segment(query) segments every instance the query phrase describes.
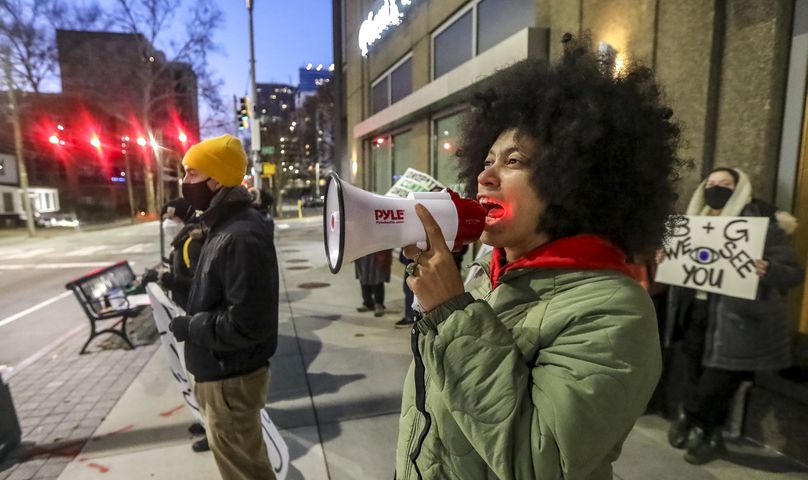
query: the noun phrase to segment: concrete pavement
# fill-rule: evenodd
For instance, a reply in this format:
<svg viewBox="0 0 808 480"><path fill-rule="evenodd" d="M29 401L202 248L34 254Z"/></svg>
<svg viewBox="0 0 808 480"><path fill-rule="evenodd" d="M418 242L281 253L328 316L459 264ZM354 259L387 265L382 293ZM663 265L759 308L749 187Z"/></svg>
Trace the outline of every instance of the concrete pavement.
<svg viewBox="0 0 808 480"><path fill-rule="evenodd" d="M380 318L355 311L360 302L359 288L350 265L337 275L331 275L325 264L319 218L279 222L276 238L282 284L279 348L272 361L268 409L289 446L292 464L288 479L391 479L402 381L410 361L408 329L395 329L393 323L400 318L403 302L400 277L387 284L388 314ZM0 466L0 480L37 479L132 479L219 478L210 453L193 453L189 447L193 439L186 429L192 419L183 404L177 385L169 373L165 354L153 343L132 351L96 349L89 355L76 355L86 332L82 332L50 354L31 364L11 378L11 388L29 444L17 457L28 461ZM615 477L622 480L669 479L808 479L808 470L768 450L731 442L729 457L698 468L683 461L682 452L668 447L665 437L667 422L655 416L641 417L615 465ZM148 321L138 322L140 342L149 343ZM63 415L47 434L38 427L58 415ZM53 432L78 431L70 438Z"/></svg>

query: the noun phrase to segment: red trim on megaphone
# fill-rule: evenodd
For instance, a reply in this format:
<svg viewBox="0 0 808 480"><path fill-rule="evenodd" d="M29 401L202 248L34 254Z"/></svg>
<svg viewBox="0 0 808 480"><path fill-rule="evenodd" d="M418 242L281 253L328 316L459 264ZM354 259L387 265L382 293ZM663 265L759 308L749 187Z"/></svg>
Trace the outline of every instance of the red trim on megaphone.
<svg viewBox="0 0 808 480"><path fill-rule="evenodd" d="M485 210L477 201L469 199L463 199L455 192L448 188L447 190L454 204L457 212L458 222L458 229L453 249L458 249L463 245L475 242L480 238L485 226Z"/></svg>

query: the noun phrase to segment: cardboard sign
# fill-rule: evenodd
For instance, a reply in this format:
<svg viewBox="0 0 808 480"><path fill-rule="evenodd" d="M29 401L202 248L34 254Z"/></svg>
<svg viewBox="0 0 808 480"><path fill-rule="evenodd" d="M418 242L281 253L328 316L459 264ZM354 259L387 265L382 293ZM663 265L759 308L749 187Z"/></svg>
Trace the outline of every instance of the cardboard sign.
<svg viewBox="0 0 808 480"><path fill-rule="evenodd" d="M658 267L655 281L702 291L752 300L756 298L759 280L755 269L754 260L762 259L769 219L765 217L722 217L700 216L679 216L674 219L675 228L664 247L665 259Z"/></svg>
<svg viewBox="0 0 808 480"><path fill-rule="evenodd" d="M176 341L169 329L170 319L178 315L185 315L184 311L166 296L165 292L156 283L149 283L146 288L152 307L154 320L158 331L163 349L167 354L172 375L178 383L184 400L195 420L204 426L204 418L194 395L188 373L182 361ZM261 418L263 437L267 450L268 457L278 480L284 480L288 472L290 459L287 445L264 408L261 412Z"/></svg>

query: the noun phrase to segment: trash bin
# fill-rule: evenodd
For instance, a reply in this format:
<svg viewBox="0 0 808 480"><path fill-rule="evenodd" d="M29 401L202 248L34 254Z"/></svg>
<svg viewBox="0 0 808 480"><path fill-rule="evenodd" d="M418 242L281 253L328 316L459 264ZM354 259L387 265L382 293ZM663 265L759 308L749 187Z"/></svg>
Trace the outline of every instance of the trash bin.
<svg viewBox="0 0 808 480"><path fill-rule="evenodd" d="M6 456L20 444L21 438L21 430L11 396L10 390L0 374L0 463L4 460Z"/></svg>

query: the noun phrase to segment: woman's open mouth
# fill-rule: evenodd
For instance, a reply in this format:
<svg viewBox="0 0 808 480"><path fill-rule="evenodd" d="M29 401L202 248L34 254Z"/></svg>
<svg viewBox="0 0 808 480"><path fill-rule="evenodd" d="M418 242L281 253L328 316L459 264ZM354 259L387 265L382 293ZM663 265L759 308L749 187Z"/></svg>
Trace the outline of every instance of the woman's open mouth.
<svg viewBox="0 0 808 480"><path fill-rule="evenodd" d="M504 206L497 201L487 197L480 197L478 201L484 209L486 213L486 225L491 225L503 217L506 212Z"/></svg>

